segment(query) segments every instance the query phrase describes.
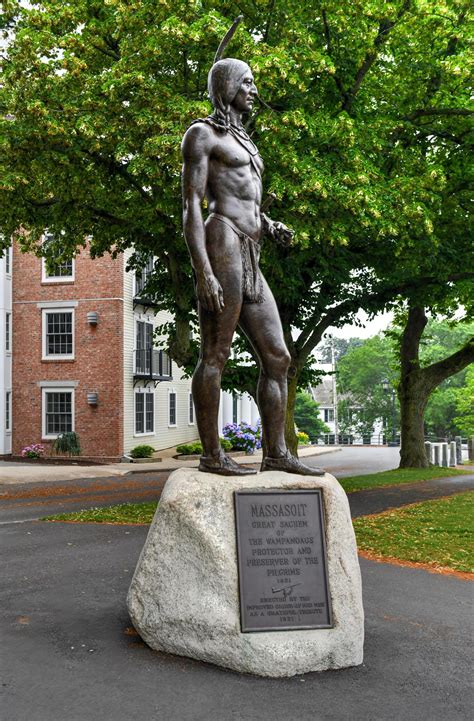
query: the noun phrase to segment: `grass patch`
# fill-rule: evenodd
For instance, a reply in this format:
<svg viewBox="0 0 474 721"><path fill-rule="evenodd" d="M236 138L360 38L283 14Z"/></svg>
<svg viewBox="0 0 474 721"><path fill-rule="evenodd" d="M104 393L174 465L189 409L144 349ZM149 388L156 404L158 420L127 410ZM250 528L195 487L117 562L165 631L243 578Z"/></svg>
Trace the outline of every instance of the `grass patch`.
<svg viewBox="0 0 474 721"><path fill-rule="evenodd" d="M434 466L429 468L397 469L371 474L352 476L340 479L339 480L346 492L351 492L364 489L418 482L440 478L467 474L470 472L453 468L447 468Z"/></svg>
<svg viewBox="0 0 474 721"><path fill-rule="evenodd" d="M464 572L474 572L474 492L467 492L446 498L418 503L404 509L398 509L371 516L362 517L353 521L359 549L384 557L389 557L411 562L425 563L438 567L445 567Z"/></svg>
<svg viewBox="0 0 474 721"><path fill-rule="evenodd" d="M142 524L150 524L153 518L157 507L158 501L136 504L122 504L110 507L94 508L77 512L54 515L42 518L43 521L69 521L91 523Z"/></svg>

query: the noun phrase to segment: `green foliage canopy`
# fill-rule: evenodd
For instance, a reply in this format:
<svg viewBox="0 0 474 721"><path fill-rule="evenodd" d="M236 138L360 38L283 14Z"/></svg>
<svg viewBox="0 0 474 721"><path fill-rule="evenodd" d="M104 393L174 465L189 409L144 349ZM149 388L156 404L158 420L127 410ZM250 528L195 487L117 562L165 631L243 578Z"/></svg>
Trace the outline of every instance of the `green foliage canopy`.
<svg viewBox="0 0 474 721"><path fill-rule="evenodd" d="M137 266L150 251L158 257L154 283L161 308L175 313L176 324L172 331L172 352L178 363L192 365L196 354L190 352L188 322L195 314L190 265L181 230L180 187L180 139L191 121L209 112L205 81L215 50L230 22L241 11L245 18L227 53L249 60L262 97L272 110L262 104L248 124L266 163L265 189L277 195L270 214L297 230L294 248L264 247L262 264L279 304L296 382L306 383L305 363L327 327L346 323L361 306L372 313L411 293L428 305L444 298L447 285L465 280L469 264L468 199L469 78L467 66L468 4L462 0L365 0L342 3L338 0L209 2L205 0L77 0L73 3L42 0L23 8L17 0L6 0L2 23L11 41L4 53L0 106L0 229L5 243L22 228L19 241L24 249L52 253L56 262L74 254L89 238L92 255L134 247ZM255 373L235 367L229 375L229 387L254 387ZM43 251L38 241L46 226L58 240ZM291 328L301 331L294 341Z"/></svg>
<svg viewBox="0 0 474 721"><path fill-rule="evenodd" d="M342 433L352 433L371 434L376 419L382 419L391 436L392 430L392 393L383 390L383 381L387 379L394 393L399 381L397 350L399 332L393 327L386 335L381 334L365 340L358 346L354 344L337 363L337 376L338 392L343 396L339 404L339 425ZM465 435L470 422L469 399L470 395L467 380L470 369L466 369L447 378L430 396L425 415L425 433L437 438L450 437L460 433ZM458 323L432 318L423 334L420 352L421 368L444 359L462 347L474 333L474 323ZM399 428L399 401L395 396L395 422L397 433Z"/></svg>

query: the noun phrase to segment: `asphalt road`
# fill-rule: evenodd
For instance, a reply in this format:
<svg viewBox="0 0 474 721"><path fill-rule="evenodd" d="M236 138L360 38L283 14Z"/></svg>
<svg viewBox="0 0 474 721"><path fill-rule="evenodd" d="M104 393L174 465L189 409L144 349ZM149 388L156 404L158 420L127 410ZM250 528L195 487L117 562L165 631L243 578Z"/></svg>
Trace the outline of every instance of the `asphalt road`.
<svg viewBox="0 0 474 721"><path fill-rule="evenodd" d="M361 560L366 618L365 663L361 667L281 680L266 680L238 674L197 662L154 652L144 645L131 629L125 605L126 592L148 529L144 528L46 523L36 522L2 527L1 650L1 718L7 721L271 721L282 719L295 721L467 721L471 716L469 639L471 583L453 578L420 571Z"/></svg>

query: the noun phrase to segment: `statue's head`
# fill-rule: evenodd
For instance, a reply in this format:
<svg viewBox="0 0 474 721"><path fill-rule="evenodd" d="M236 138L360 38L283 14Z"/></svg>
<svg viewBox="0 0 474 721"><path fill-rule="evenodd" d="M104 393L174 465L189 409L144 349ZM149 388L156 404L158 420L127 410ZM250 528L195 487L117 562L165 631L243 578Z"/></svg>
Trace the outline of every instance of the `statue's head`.
<svg viewBox="0 0 474 721"><path fill-rule="evenodd" d="M229 113L230 107L240 89L245 78L252 75L250 68L246 63L237 59L230 58L226 58L215 63L210 70L208 77L208 91L210 99L214 107L216 114L225 125L229 125Z"/></svg>

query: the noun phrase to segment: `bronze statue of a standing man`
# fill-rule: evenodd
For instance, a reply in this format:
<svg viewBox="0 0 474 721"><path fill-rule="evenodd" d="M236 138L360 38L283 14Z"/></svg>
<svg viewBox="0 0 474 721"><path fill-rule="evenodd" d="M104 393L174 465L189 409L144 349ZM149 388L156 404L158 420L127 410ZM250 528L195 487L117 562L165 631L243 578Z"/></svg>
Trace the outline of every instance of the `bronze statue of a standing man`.
<svg viewBox="0 0 474 721"><path fill-rule="evenodd" d="M282 224L271 221L261 210L263 162L256 147L242 126L242 115L251 111L257 94L253 76L249 66L240 60L228 58L216 62L209 73L208 92L215 111L209 117L194 122L187 131L182 142L183 164L182 182L184 234L190 253L195 276L201 334L201 354L193 377L192 388L198 428L203 447L199 470L225 475L242 475L256 472L236 463L222 451L219 440L218 417L222 371L230 353L233 335L237 327L247 336L260 362L260 374L257 395L267 454L263 459L261 470L277 470L307 475L320 475L323 471L307 467L288 452L284 432L287 397L287 372L291 358L285 344L278 310L272 293L258 266L262 234L286 244L290 244L293 233ZM204 197L210 213L205 221L201 210Z"/></svg>

